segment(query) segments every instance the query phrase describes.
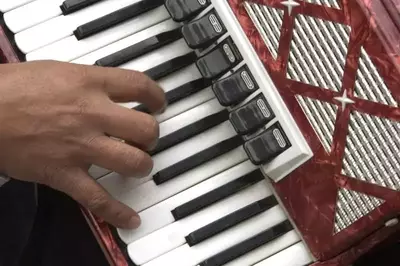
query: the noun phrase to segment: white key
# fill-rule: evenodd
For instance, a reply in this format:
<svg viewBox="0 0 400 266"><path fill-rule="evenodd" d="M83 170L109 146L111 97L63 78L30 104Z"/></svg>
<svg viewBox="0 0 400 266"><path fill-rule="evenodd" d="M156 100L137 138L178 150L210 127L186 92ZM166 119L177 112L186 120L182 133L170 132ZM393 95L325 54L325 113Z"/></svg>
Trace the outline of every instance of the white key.
<svg viewBox="0 0 400 266"><path fill-rule="evenodd" d="M185 236L196 230L256 201L260 200L271 195L271 192L268 188L267 180L265 180L245 189L226 199L196 213L186 218L173 223L157 231L128 245L128 252L130 257L136 265L141 265L166 253L186 243ZM157 243L157 245L153 245L152 243Z"/></svg>
<svg viewBox="0 0 400 266"><path fill-rule="evenodd" d="M168 106L164 113L159 114L155 115L158 122L161 123L172 118L192 109L215 98L215 96L210 86L182 100ZM201 75L196 66L192 64L168 76L161 79L157 82L160 87L166 92L168 92L180 86L196 79L201 78ZM129 102L127 103L120 103L120 105L129 108L134 108L139 104L136 102Z"/></svg>
<svg viewBox="0 0 400 266"><path fill-rule="evenodd" d="M20 32L15 35L15 40L17 45L22 52L26 54L39 48L72 35L74 30L78 27L86 23L118 10L141 0L106 0L100 2L97 4L74 13L67 16L59 16ZM154 18L155 22L158 18Z"/></svg>
<svg viewBox="0 0 400 266"><path fill-rule="evenodd" d="M148 38L167 31L177 28L180 25L171 19L168 19L143 30L134 32L129 36L112 43L109 41L102 41L101 37L104 35L103 39L108 39L110 34L116 34L118 30L126 34L130 30L134 30L132 25L122 25L115 27L109 32L110 30L105 31L94 36L90 37L83 42L78 42L78 45L88 46L85 50L85 55L79 57L79 58L72 60L72 63L92 65L98 60L104 57L124 49L130 46L138 43ZM77 55L71 56L59 55L61 51L54 51L54 55L59 60L70 61L70 58L75 58ZM127 29L122 31L118 29L122 26ZM45 51L47 47L43 49L43 53L49 53ZM106 47L101 43L107 43ZM63 49L64 45L60 48ZM102 44L99 46L99 42ZM82 49L78 47L77 49ZM99 47L103 48L98 49Z"/></svg>
<svg viewBox="0 0 400 266"><path fill-rule="evenodd" d="M190 96L183 100L173 104L169 106L164 113L155 116L158 122L161 123L176 116L181 114L194 108L210 100L214 99L215 96L211 88L207 88L199 92ZM92 165L89 170L90 177L97 179L111 173L113 171L94 165ZM127 106L131 105L136 107L137 103L129 103L125 105ZM115 178L116 174L118 176L116 173L112 173L112 177L109 178Z"/></svg>
<svg viewBox="0 0 400 266"><path fill-rule="evenodd" d="M26 55L27 61L47 59L69 62L84 64L94 64L96 60L127 47L133 44L163 31L174 28L177 24L171 20L164 23L158 23L170 17L165 8L161 6L137 17L91 36L82 40L78 41L74 35L66 37L31 52Z"/></svg>
<svg viewBox="0 0 400 266"><path fill-rule="evenodd" d="M212 114L212 111L218 112L222 107L215 101L209 103L202 107L193 110L192 109L213 99L215 99L215 96L211 88L207 88L203 90L167 107L166 111L163 113L155 116L157 120L160 124L172 118L190 110L192 110L191 115L193 118L198 117L200 118ZM167 92L175 88L192 80L199 78L200 74L195 65L193 64L162 79L157 83ZM90 169L90 175L96 179L97 179L110 173L112 171L96 166L92 166ZM135 102L131 102L129 103L121 103L121 105L127 108L133 108L139 104ZM116 172L111 175L115 178Z"/></svg>
<svg viewBox="0 0 400 266"><path fill-rule="evenodd" d="M126 63L120 66L120 68L125 69L140 71L144 71L177 57L183 55L192 51L187 45L185 39L181 39L162 47L148 54Z"/></svg>
<svg viewBox="0 0 400 266"><path fill-rule="evenodd" d="M184 127L194 123L206 117L221 111L225 109L220 105L219 105L217 100L214 99L210 101L191 110L173 118L164 122L164 123L160 124L160 136L161 138L165 136L169 135Z"/></svg>
<svg viewBox="0 0 400 266"><path fill-rule="evenodd" d="M156 119L160 122L162 122L177 116L213 99L215 99L215 95L210 86L188 97L168 106L164 113L156 115ZM201 75L197 68L195 64L189 66L158 81L158 83L163 90L167 92L193 80L201 78Z"/></svg>
<svg viewBox="0 0 400 266"><path fill-rule="evenodd" d="M139 213L142 222L140 227L134 230L118 229L119 235L124 242L128 244L169 224L174 222L174 219L171 213L171 210L189 201L230 182L252 171L257 168L248 160L240 164L206 180L166 200Z"/></svg>
<svg viewBox="0 0 400 266"><path fill-rule="evenodd" d="M246 221L207 240L192 247L186 244L179 247L143 265L148 266L162 266L169 265L180 266L195 265L206 259L248 239L278 224L286 219L284 212L279 206L276 206ZM147 248L154 248L152 246Z"/></svg>
<svg viewBox="0 0 400 266"><path fill-rule="evenodd" d="M286 234L281 236L278 238L246 254L245 254L238 258L232 261L225 264L224 266L234 266L253 265L258 262L272 255L285 249L298 242L300 239L298 235L294 229ZM284 266L280 262L275 264L267 264L268 266L273 265L280 266ZM304 265L288 264L291 266L302 266Z"/></svg>
<svg viewBox="0 0 400 266"><path fill-rule="evenodd" d="M89 169L89 175L95 179L97 179L106 175L110 173L111 171L101 167L94 165L92 165Z"/></svg>
<svg viewBox="0 0 400 266"><path fill-rule="evenodd" d="M129 179L128 183L124 182L125 187L123 192L121 190L119 182L114 183L115 182L108 183L107 190L123 195L122 193L128 189L132 189L132 187L137 187L138 185L151 180L153 175L162 170L168 167L202 151L222 141L234 136L236 134L229 121L227 121L201 134L183 142L153 156L154 166L151 174L147 177L139 179ZM134 204L136 210L140 209L137 205L139 201L130 203L129 201L129 205ZM114 175L113 177L108 176L101 178L112 178L113 180L117 180ZM150 194L146 197L152 196Z"/></svg>
<svg viewBox="0 0 400 266"><path fill-rule="evenodd" d="M21 31L36 25L49 19L50 19L63 14L59 6L65 1L63 0L37 0L20 7L10 11L4 14L4 21L7 26L13 33L17 33Z"/></svg>
<svg viewBox="0 0 400 266"><path fill-rule="evenodd" d="M209 87L180 101L168 106L168 107L165 112L156 116L157 120L162 121L169 119L189 110L210 100L215 99L215 96L211 88Z"/></svg>
<svg viewBox="0 0 400 266"><path fill-rule="evenodd" d="M234 135L233 129L228 121L222 124L215 127L200 135L179 144L153 156L154 166L151 174L147 177L139 179L131 178L123 178L118 175L108 175L100 179L99 182L113 195L121 201L135 209L136 211L140 211L145 208L152 196L158 196L156 195L147 195L142 193L146 191L142 189L138 186L149 180L154 183L152 180L153 175L159 171L176 163L184 159L200 152L205 149L214 145ZM132 194L135 197L132 199ZM139 187L139 189L133 189Z"/></svg>
<svg viewBox="0 0 400 266"><path fill-rule="evenodd" d="M228 169L248 159L243 147L239 147L215 159L178 176L159 186L156 185L153 180L145 183L138 186L132 181L117 176L114 180L110 176L108 179L102 178L99 182L116 198L129 206L139 212L156 204L167 198L180 192L219 173Z"/></svg>
<svg viewBox="0 0 400 266"><path fill-rule="evenodd" d="M33 1L34 0L0 0L0 12L2 12L4 13L19 7L24 5Z"/></svg>
<svg viewBox="0 0 400 266"><path fill-rule="evenodd" d="M314 261L311 255L305 246L303 242L298 242L298 243L272 256L254 265L255 266L269 266L273 265L286 266L303 266L313 262Z"/></svg>
<svg viewBox="0 0 400 266"><path fill-rule="evenodd" d="M129 195L131 189L152 179L152 176L159 171L196 153L225 139L224 133L229 138L233 134L231 130L234 129L227 122L209 130L198 136L192 138L159 153L153 156L154 166L150 175L144 178L136 179L122 177L116 173L111 173L98 181L111 193L123 194L126 193ZM183 127L219 111L224 108L214 99L189 111L182 114L160 124L160 137L164 137L164 133L176 131ZM124 190L121 191L120 182L124 182ZM189 151L185 151L185 149L192 149ZM217 134L214 136L211 134Z"/></svg>

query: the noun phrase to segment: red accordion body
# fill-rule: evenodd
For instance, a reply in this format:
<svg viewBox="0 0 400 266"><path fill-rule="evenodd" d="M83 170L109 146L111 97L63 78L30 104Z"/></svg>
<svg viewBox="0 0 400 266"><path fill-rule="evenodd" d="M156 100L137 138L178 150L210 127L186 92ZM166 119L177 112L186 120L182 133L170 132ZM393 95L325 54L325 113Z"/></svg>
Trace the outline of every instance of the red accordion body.
<svg viewBox="0 0 400 266"><path fill-rule="evenodd" d="M228 0L233 12L279 91L314 153L312 158L281 181L274 184L276 192L316 261L313 265L349 265L357 258L387 238L400 228L397 218L400 212L400 153L396 153L398 144L396 140L400 137L400 110L397 104L400 98L400 12L400 0L338 0L335 7L298 0L290 15L287 7L279 0ZM114 233L113 229L84 209L88 221L111 263L117 266L130 265ZM277 22L269 27L270 38L274 39L269 46L249 12L249 7L255 10L261 8L266 16L270 15ZM5 34L1 30L0 47L1 60L6 63L19 62L17 56ZM325 34L331 34L332 39L324 39ZM333 72L324 73L323 68ZM338 60L341 55L344 61Z"/></svg>

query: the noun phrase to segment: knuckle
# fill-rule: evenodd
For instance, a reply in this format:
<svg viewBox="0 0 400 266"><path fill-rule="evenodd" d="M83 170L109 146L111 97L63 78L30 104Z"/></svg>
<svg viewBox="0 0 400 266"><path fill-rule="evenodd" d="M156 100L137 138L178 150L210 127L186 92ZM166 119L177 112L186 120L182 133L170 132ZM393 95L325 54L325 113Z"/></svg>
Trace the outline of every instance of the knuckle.
<svg viewBox="0 0 400 266"><path fill-rule="evenodd" d="M158 139L160 133L160 129L159 124L157 120L154 116L148 116L147 121L143 127L143 133L145 138L148 139L149 142L152 143L157 139Z"/></svg>
<svg viewBox="0 0 400 266"><path fill-rule="evenodd" d="M90 149L91 148L95 147L97 146L97 142L100 137L101 136L96 135L88 137L85 141L84 139L84 146Z"/></svg>
<svg viewBox="0 0 400 266"><path fill-rule="evenodd" d="M155 82L149 77L143 74L142 81L143 79L143 86L144 84L143 88L144 86L147 90L148 92L148 88L154 88L155 86Z"/></svg>
<svg viewBox="0 0 400 266"><path fill-rule="evenodd" d="M89 73L88 74L88 69L83 67L75 67L71 72L77 77L77 81L82 85L87 85L91 79Z"/></svg>
<svg viewBox="0 0 400 266"><path fill-rule="evenodd" d="M102 212L107 208L109 201L108 197L103 193L102 193L99 192L92 195L91 196L88 200L86 204L87 205L86 207L91 210L95 212Z"/></svg>
<svg viewBox="0 0 400 266"><path fill-rule="evenodd" d="M148 89L149 87L149 83L148 79L144 77L142 78L137 77L136 82L137 86L136 87L137 93L139 97L143 97L149 93Z"/></svg>
<svg viewBox="0 0 400 266"><path fill-rule="evenodd" d="M148 175L151 171L153 167L153 162L150 156L142 151L138 149L136 149L131 153L133 153L131 158L130 156L130 164L131 164L133 168L132 170L136 173L142 175Z"/></svg>
<svg viewBox="0 0 400 266"><path fill-rule="evenodd" d="M92 88L94 84L91 83L93 83L93 79L91 73L89 72L89 68L80 66L78 65L71 65L73 66L69 66L69 68L65 76L66 78L66 82L77 88L82 89Z"/></svg>
<svg viewBox="0 0 400 266"><path fill-rule="evenodd" d="M134 70L121 70L121 77L125 80L130 84L138 84L138 78L142 73L138 71Z"/></svg>
<svg viewBox="0 0 400 266"><path fill-rule="evenodd" d="M81 115L88 114L91 106L89 99L82 97L84 98L79 98L76 103L77 111L79 115Z"/></svg>
<svg viewBox="0 0 400 266"><path fill-rule="evenodd" d="M143 95L148 94L149 88L150 87L152 86L152 82L150 78L144 74L140 72L133 72L131 76L132 82L135 82L132 84L136 84L136 88L138 96L139 95Z"/></svg>

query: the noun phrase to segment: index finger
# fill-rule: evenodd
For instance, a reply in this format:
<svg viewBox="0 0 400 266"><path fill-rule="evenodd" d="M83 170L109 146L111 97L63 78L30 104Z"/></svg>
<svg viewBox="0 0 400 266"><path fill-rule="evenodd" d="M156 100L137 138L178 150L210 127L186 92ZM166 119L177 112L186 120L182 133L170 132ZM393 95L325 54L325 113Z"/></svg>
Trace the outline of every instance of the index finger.
<svg viewBox="0 0 400 266"><path fill-rule="evenodd" d="M166 102L166 98L164 90L154 81L144 74L138 71L115 68L92 66L86 70L86 73L90 78L93 85L98 86L108 95L110 99L116 102L138 102L143 104L153 113L159 112L165 108Z"/></svg>

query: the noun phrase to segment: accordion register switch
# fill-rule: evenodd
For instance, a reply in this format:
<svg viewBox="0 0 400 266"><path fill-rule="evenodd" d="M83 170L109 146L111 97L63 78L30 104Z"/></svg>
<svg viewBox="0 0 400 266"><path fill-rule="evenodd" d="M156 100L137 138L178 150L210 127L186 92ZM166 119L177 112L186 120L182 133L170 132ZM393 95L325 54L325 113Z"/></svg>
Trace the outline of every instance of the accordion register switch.
<svg viewBox="0 0 400 266"><path fill-rule="evenodd" d="M249 102L235 110L230 114L230 120L233 126L238 134L245 135L253 132L257 130L267 124L275 118L275 116L263 94L259 94Z"/></svg>
<svg viewBox="0 0 400 266"><path fill-rule="evenodd" d="M273 125L258 136L245 143L244 147L246 152L253 164L258 165L264 164L269 162L292 146L284 133L279 123L276 123Z"/></svg>
<svg viewBox="0 0 400 266"><path fill-rule="evenodd" d="M190 20L193 18L210 5L210 0L201 0L197 1L185 0L166 0L164 4L172 19L178 22L182 22Z"/></svg>
<svg viewBox="0 0 400 266"><path fill-rule="evenodd" d="M215 10L211 10L205 15L199 19L184 25L182 28L182 32L183 36L187 43L190 48L195 49L206 47L210 45L220 37L226 33L226 29L220 20Z"/></svg>
<svg viewBox="0 0 400 266"><path fill-rule="evenodd" d="M202 76L207 79L216 79L220 77L233 68L242 61L242 57L232 39L228 37L219 44L212 50L208 53L201 57L197 60L196 64Z"/></svg>
<svg viewBox="0 0 400 266"><path fill-rule="evenodd" d="M238 104L243 101L255 91L259 88L257 83L254 80L247 66L245 65L237 70L235 73L214 83L212 87L213 91L221 105L226 107Z"/></svg>

